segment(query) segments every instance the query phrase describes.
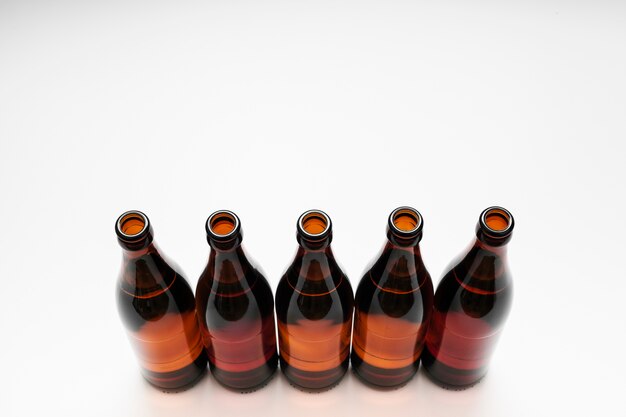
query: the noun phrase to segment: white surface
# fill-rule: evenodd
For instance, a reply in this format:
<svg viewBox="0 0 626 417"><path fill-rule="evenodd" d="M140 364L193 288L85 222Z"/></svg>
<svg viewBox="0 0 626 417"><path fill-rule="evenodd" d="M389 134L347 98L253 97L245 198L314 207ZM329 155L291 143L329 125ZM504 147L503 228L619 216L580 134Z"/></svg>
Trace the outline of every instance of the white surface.
<svg viewBox="0 0 626 417"><path fill-rule="evenodd" d="M623 415L626 370L624 334L625 236L626 3L622 1L240 1L5 1L0 2L0 277L2 285L0 387L0 415L127 416L346 416L438 416ZM383 243L387 214L401 203L416 206L425 217L424 258L436 285L448 262L469 245L480 210L495 203L510 208L517 220L509 256L516 287L513 311L486 380L465 392L448 392L433 385L422 374L401 390L380 393L363 386L351 374L331 392L312 396L293 389L280 376L259 392L243 396L221 389L210 376L187 393L164 395L143 382L117 315L113 294L121 257L114 233L114 220L124 209L141 209L150 216L160 248L183 267L193 287L209 253L202 226L209 213L222 207L236 211L242 219L245 246L266 272L273 288L295 252L295 221L303 210L320 207L329 213L334 223L334 250L354 286Z"/></svg>

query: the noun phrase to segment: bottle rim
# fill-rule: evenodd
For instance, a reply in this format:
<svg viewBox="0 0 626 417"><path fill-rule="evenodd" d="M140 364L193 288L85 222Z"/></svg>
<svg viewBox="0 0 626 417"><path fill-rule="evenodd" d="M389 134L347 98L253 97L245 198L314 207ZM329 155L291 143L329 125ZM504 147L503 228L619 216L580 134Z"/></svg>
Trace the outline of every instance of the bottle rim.
<svg viewBox="0 0 626 417"><path fill-rule="evenodd" d="M298 233L302 235L306 239L315 241L324 239L329 235L332 229L332 223L330 218L324 211L316 209L310 209L299 216L297 223L297 227ZM322 231L316 232L307 231L308 222L314 221L318 221L317 225L323 227Z"/></svg>
<svg viewBox="0 0 626 417"><path fill-rule="evenodd" d="M498 238L508 236L512 231L514 227L514 218L510 211L500 206L490 206L481 213L479 223L483 232L490 236Z"/></svg>
<svg viewBox="0 0 626 417"><path fill-rule="evenodd" d="M143 239L149 234L150 226L150 222L147 216L142 212L138 210L129 210L119 216L116 222L116 233L119 239L129 242L135 242ZM141 226L140 230L129 233L131 229L138 227L136 226ZM137 224L129 224L134 221L139 223Z"/></svg>
<svg viewBox="0 0 626 417"><path fill-rule="evenodd" d="M237 237L241 229L239 217L233 212L229 210L219 210L212 213L207 219L205 226L207 234L212 240L223 242L229 241ZM228 232L224 233L220 233L216 229L220 222L227 225Z"/></svg>
<svg viewBox="0 0 626 417"><path fill-rule="evenodd" d="M405 238L411 238L421 233L423 226L423 218L420 212L414 208L409 206L400 206L391 212L388 219L388 225L390 229L396 235ZM412 227L408 229L400 226L400 223L405 223L406 220ZM404 218L408 217L408 219Z"/></svg>

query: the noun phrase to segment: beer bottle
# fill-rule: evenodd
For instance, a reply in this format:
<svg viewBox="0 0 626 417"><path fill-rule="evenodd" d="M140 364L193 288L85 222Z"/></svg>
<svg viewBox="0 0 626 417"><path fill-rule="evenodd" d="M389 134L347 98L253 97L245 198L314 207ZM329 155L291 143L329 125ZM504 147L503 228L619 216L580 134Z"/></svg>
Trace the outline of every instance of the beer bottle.
<svg viewBox="0 0 626 417"><path fill-rule="evenodd" d="M370 384L383 387L393 387L405 384L414 376L418 368L433 304L433 285L429 274L422 260L419 244L422 237L423 220L419 212L411 207L401 207L394 210L389 216L387 230L387 240L381 254L362 278L357 288L355 299L355 319L351 358L353 370L361 379Z"/></svg>
<svg viewBox="0 0 626 417"><path fill-rule="evenodd" d="M327 389L338 383L348 369L350 344L354 301L352 288L348 279L337 264L330 246L332 238L332 228L331 221L327 214L319 210L310 210L301 215L297 223L297 240L299 244L295 258L279 282L276 295L276 304L279 334L280 357L281 369L292 385L310 391Z"/></svg>
<svg viewBox="0 0 626 417"><path fill-rule="evenodd" d="M233 212L222 210L211 214L206 223L207 240L211 248L207 265L199 279L196 292L196 303L203 339L208 353L210 370L215 379L226 387L243 392L256 390L267 383L277 368L278 358L277 352L273 294L267 280L256 266L248 259L242 245L243 234L238 216Z"/></svg>
<svg viewBox="0 0 626 417"><path fill-rule="evenodd" d="M435 294L433 316L426 339L426 347L422 356L422 363L434 381L445 387L460 388L471 386L480 380L487 371L489 361L510 310L513 292L512 282L507 263L507 245L511 238L515 220L509 211L501 207L490 207L482 212L476 230L476 240L462 259L445 274L439 284Z"/></svg>
<svg viewBox="0 0 626 417"><path fill-rule="evenodd" d="M207 358L204 350L196 317L193 292L178 268L164 258L153 241L153 231L147 216L139 211L130 211L121 215L116 222L116 232L119 244L123 250L123 261L116 292L118 309L130 341L138 358L143 375L152 384L166 391L177 391L185 389L197 381L206 371Z"/></svg>

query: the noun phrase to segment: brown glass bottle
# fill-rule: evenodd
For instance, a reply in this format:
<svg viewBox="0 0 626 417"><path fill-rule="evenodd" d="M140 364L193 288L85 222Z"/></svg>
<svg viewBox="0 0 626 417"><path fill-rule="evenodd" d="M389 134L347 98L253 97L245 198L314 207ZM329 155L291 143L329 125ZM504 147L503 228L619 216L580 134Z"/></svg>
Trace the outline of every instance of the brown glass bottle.
<svg viewBox="0 0 626 417"><path fill-rule="evenodd" d="M160 253L153 241L153 232L148 218L140 211L130 211L121 215L116 222L116 232L119 244L123 249L123 261L116 292L118 309L131 343L139 360L144 377L152 384L166 391L178 391L186 388L196 382L206 371L207 358L203 347L199 328L196 318L193 292L184 277Z"/></svg>
<svg viewBox="0 0 626 417"><path fill-rule="evenodd" d="M510 239L514 225L514 219L510 212L500 207L490 207L481 214L476 230L476 240L468 252L442 279L438 286L435 294L433 315L426 340L426 345L422 357L423 366L434 380L444 387L461 388L473 385L481 379L487 371L489 361L510 310L512 299L512 281L508 270L506 256L506 246Z"/></svg>
<svg viewBox="0 0 626 417"><path fill-rule="evenodd" d="M196 293L196 304L204 342L208 353L210 368L215 379L226 387L241 391L249 391L257 389L267 383L277 368L278 358L277 352L273 294L267 281L261 273L247 258L241 243L243 236L239 219L233 212L222 210L211 214L206 223L207 239L211 248L208 263L198 282Z"/></svg>
<svg viewBox="0 0 626 417"><path fill-rule="evenodd" d="M387 241L380 256L362 278L357 289L355 299L355 318L351 357L353 370L361 379L370 384L383 387L396 387L409 381L417 372L433 304L433 285L429 274L422 260L419 245L422 236L423 220L418 211L409 207L400 207L392 212L388 220Z"/></svg>
<svg viewBox="0 0 626 417"><path fill-rule="evenodd" d="M348 368L353 309L354 305L353 291L349 281L335 261L330 245L332 238L331 220L324 212L317 210L310 210L301 215L297 223L297 238L299 245L295 258L279 282L276 295L276 305L278 322L281 370L293 385L308 390L321 390L330 388L339 382Z"/></svg>

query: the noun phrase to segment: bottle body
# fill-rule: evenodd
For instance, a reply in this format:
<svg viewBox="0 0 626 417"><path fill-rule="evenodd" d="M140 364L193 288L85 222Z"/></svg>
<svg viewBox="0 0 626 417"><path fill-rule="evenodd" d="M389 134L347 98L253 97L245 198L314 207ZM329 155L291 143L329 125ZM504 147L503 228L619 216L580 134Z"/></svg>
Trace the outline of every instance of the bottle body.
<svg viewBox="0 0 626 417"><path fill-rule="evenodd" d="M273 294L267 281L260 271L249 262L240 243L240 237L238 242L223 244L216 242L211 243L211 250L208 263L198 282L196 294L196 304L204 343L208 353L210 369L215 379L223 385L236 390L245 391L253 390L265 384L275 372L278 363ZM232 212L219 211L210 217L207 225L216 220L216 216L235 216Z"/></svg>
<svg viewBox="0 0 626 417"><path fill-rule="evenodd" d="M433 316L426 340L426 346L422 358L423 365L434 380L444 386L461 388L473 385L486 374L490 360L511 308L513 293L512 281L506 262L506 247L513 225L513 219L509 212L500 208L491 208L484 211L495 210L505 216L508 223L506 236L491 236L485 235L499 230L481 230L488 225L479 223L477 230L477 239L466 255L444 275L438 286L435 294Z"/></svg>
<svg viewBox="0 0 626 417"><path fill-rule="evenodd" d="M211 372L216 379L225 386L239 390L252 390L264 384L273 374L277 367L278 358L277 354L273 296L267 280L256 270L247 271L244 280L229 283L214 278L205 270L199 281L197 289L197 304L204 343L208 353Z"/></svg>
<svg viewBox="0 0 626 417"><path fill-rule="evenodd" d="M334 259L330 246L330 221L324 213L314 210L315 215L323 216L325 231L318 233L324 236L313 243L299 240L301 244L293 262L279 282L276 294L276 306L279 338L281 370L293 385L308 390L322 390L332 387L340 381L348 369L354 299L351 284ZM299 220L300 227L307 228L307 224L302 225Z"/></svg>
<svg viewBox="0 0 626 417"><path fill-rule="evenodd" d="M412 226L413 238L404 239L394 235L395 224L391 223L388 232L389 239L384 248L381 255L360 281L355 298L355 318L351 357L353 370L361 379L370 384L382 387L396 387L409 381L417 372L433 305L433 288L430 276L423 263L418 244L421 233L421 217L416 210L408 208L400 208L391 213L390 220L402 215L416 216L420 223Z"/></svg>
<svg viewBox="0 0 626 417"><path fill-rule="evenodd" d="M139 360L143 376L152 384L164 390L176 391L181 390L193 384L205 373L207 358L203 348L199 327L196 318L193 292L184 277L163 258L154 244L149 241L143 248L124 251L123 265L118 281L116 294L118 310L131 344ZM133 211L132 216L140 216ZM122 220L120 227L124 228Z"/></svg>

